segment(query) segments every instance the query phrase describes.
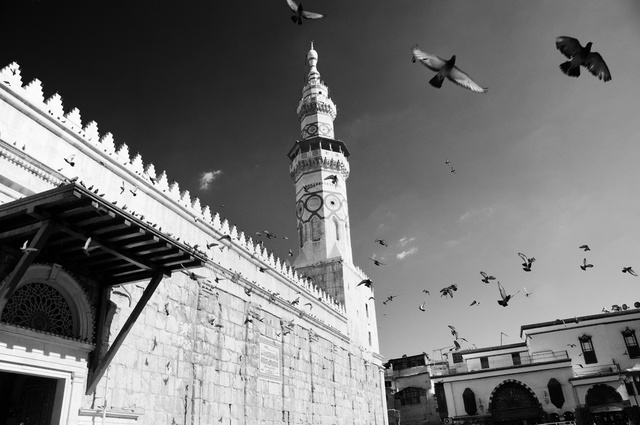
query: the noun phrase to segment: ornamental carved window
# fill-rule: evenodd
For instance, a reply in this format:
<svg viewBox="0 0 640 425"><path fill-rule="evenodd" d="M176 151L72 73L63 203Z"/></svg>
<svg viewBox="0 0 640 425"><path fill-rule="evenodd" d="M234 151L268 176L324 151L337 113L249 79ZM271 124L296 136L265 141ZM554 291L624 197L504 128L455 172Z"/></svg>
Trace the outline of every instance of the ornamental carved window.
<svg viewBox="0 0 640 425"><path fill-rule="evenodd" d="M592 364L598 362L594 348L592 342L591 336L584 334L578 338L579 340L582 351L584 358L585 364Z"/></svg>
<svg viewBox="0 0 640 425"><path fill-rule="evenodd" d="M636 358L640 357L640 347L638 346L638 342L635 334L635 330L631 329L627 327L622 333L627 351L630 358Z"/></svg>

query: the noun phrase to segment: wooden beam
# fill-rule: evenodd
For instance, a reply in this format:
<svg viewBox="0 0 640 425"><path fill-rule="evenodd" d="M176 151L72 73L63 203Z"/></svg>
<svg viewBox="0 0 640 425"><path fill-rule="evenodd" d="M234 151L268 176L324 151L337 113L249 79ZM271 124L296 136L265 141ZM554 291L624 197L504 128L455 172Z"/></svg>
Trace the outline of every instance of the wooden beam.
<svg viewBox="0 0 640 425"><path fill-rule="evenodd" d="M156 271L153 277L145 289L140 299L135 306L132 312L118 334L106 353L94 370L90 371L87 382L86 394L88 395L94 392L97 385L104 374L133 326L161 281L162 281L163 275L160 271Z"/></svg>
<svg viewBox="0 0 640 425"><path fill-rule="evenodd" d="M10 298L25 273L46 243L50 236L54 232L56 225L51 221L46 221L40 228L28 247L35 250L26 250L11 273L9 275L4 285L1 289L2 294L0 300L0 301L4 301Z"/></svg>
<svg viewBox="0 0 640 425"><path fill-rule="evenodd" d="M35 233L42 226L42 222L38 222L33 224L27 225L0 233L0 241L15 239L24 235Z"/></svg>

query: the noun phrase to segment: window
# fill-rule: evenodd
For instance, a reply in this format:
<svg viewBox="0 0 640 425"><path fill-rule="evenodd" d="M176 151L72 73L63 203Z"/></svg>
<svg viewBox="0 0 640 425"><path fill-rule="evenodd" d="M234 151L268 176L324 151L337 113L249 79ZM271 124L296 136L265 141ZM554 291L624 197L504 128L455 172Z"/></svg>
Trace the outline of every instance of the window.
<svg viewBox="0 0 640 425"><path fill-rule="evenodd" d="M371 332L368 332L368 340L370 347L372 344L372 337Z"/></svg>
<svg viewBox="0 0 640 425"><path fill-rule="evenodd" d="M627 327L622 333L628 354L630 358L636 358L640 357L640 347L638 346L638 342L635 334L635 330L630 329Z"/></svg>
<svg viewBox="0 0 640 425"><path fill-rule="evenodd" d="M366 317L369 318L369 313L368 304L365 304L365 307Z"/></svg>
<svg viewBox="0 0 640 425"><path fill-rule="evenodd" d="M411 388L406 388L396 393L395 398L400 400L402 406L420 404L420 396L424 394L426 395L426 390L419 388L413 388L409 387Z"/></svg>
<svg viewBox="0 0 640 425"><path fill-rule="evenodd" d="M586 364L592 364L598 362L592 343L591 337L585 334L579 338L579 340L584 358Z"/></svg>
<svg viewBox="0 0 640 425"><path fill-rule="evenodd" d="M338 220L334 217L333 220L335 228L336 240L340 241L340 231L339 224Z"/></svg>
<svg viewBox="0 0 640 425"><path fill-rule="evenodd" d="M514 366L521 365L521 360L520 353L513 353L511 354L513 363Z"/></svg>
<svg viewBox="0 0 640 425"><path fill-rule="evenodd" d="M462 363L463 361L463 357L461 353L457 352L452 352L453 356L452 357L453 363Z"/></svg>
<svg viewBox="0 0 640 425"><path fill-rule="evenodd" d="M489 367L489 362L488 357L482 357L480 358L481 368L484 369L488 369Z"/></svg>

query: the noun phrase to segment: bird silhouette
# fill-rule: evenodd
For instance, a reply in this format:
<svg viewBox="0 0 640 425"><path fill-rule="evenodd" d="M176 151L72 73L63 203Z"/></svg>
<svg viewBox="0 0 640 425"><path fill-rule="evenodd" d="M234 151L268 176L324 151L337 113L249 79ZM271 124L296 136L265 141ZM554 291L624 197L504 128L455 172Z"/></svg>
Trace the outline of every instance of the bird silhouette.
<svg viewBox="0 0 640 425"><path fill-rule="evenodd" d="M451 162L447 159L445 159L445 164L450 166L451 164Z"/></svg>
<svg viewBox="0 0 640 425"><path fill-rule="evenodd" d="M75 154L73 154L68 157L64 158L65 162L71 166L71 167L75 166Z"/></svg>
<svg viewBox="0 0 640 425"><path fill-rule="evenodd" d="M424 289L421 291L428 295L430 295L430 291L426 289Z"/></svg>
<svg viewBox="0 0 640 425"><path fill-rule="evenodd" d="M210 249L218 245L218 243L213 242L211 243L207 241L206 244L207 249Z"/></svg>
<svg viewBox="0 0 640 425"><path fill-rule="evenodd" d="M121 186L120 187L121 191L120 192L121 195L125 190L125 182L123 181Z"/></svg>
<svg viewBox="0 0 640 425"><path fill-rule="evenodd" d="M521 253L518 253L518 254L524 262L522 265L524 271L529 272L531 271L531 266L534 261L535 263L535 259L534 257L528 258L525 254Z"/></svg>
<svg viewBox="0 0 640 425"><path fill-rule="evenodd" d="M579 248L584 250L586 253L586 251L590 251L590 247L588 245L584 244L585 245L581 245Z"/></svg>
<svg viewBox="0 0 640 425"><path fill-rule="evenodd" d="M254 290L250 287L248 287L244 289L245 294L249 296L251 296L252 290Z"/></svg>
<svg viewBox="0 0 640 425"><path fill-rule="evenodd" d="M370 257L368 258L377 266L386 265L386 264L379 261Z"/></svg>
<svg viewBox="0 0 640 425"><path fill-rule="evenodd" d="M443 295L446 299L447 296L451 296L449 297L453 298L453 292L457 291L457 286L456 284L452 284L452 285L445 287L440 290L441 296L442 297Z"/></svg>
<svg viewBox="0 0 640 425"><path fill-rule="evenodd" d="M29 240L26 240L21 247L20 250L26 253L39 251L38 250L37 248L29 247Z"/></svg>
<svg viewBox="0 0 640 425"><path fill-rule="evenodd" d="M470 304L470 306L476 306L480 304L480 303L475 300L473 300Z"/></svg>
<svg viewBox="0 0 640 425"><path fill-rule="evenodd" d="M363 285L370 288L372 287L372 283L371 279L367 278L368 279L364 279L356 286L360 286Z"/></svg>
<svg viewBox="0 0 640 425"><path fill-rule="evenodd" d="M584 258L583 260L583 264L579 267L584 271L586 271L587 268L592 268L593 266L592 264L588 264L586 258Z"/></svg>
<svg viewBox="0 0 640 425"><path fill-rule="evenodd" d="M455 337L454 338L458 339L458 333L454 326L450 325L446 325L450 328L451 335Z"/></svg>
<svg viewBox="0 0 640 425"><path fill-rule="evenodd" d="M488 274L483 271L480 271L480 273L483 277L482 282L483 282L487 284L491 282L489 282L490 280L494 280L497 279L493 276L488 275Z"/></svg>
<svg viewBox="0 0 640 425"><path fill-rule="evenodd" d="M264 230L263 232L265 236L269 239L277 238L276 237L276 235L272 233L267 230Z"/></svg>
<svg viewBox="0 0 640 425"><path fill-rule="evenodd" d="M532 295L532 293L527 291L526 287L524 287L525 296L528 297L531 295Z"/></svg>
<svg viewBox="0 0 640 425"><path fill-rule="evenodd" d="M456 172L455 168L452 166L451 167L450 172L455 174Z"/></svg>
<svg viewBox="0 0 640 425"><path fill-rule="evenodd" d="M508 304L509 300L515 296L519 291L512 295L508 295L505 290L502 286L498 280L497 283L499 289L500 295L502 299L497 301L501 306L506 307Z"/></svg>
<svg viewBox="0 0 640 425"><path fill-rule="evenodd" d="M425 306L425 302L423 302L419 307L418 306L419 310L424 311L422 312L426 311Z"/></svg>
<svg viewBox="0 0 640 425"><path fill-rule="evenodd" d="M385 240L381 239L376 239L375 242L383 246L388 247L388 245Z"/></svg>
<svg viewBox="0 0 640 425"><path fill-rule="evenodd" d="M628 273L633 276L638 276L636 272L633 270L631 266L627 267L623 267L622 272L624 273Z"/></svg>
<svg viewBox="0 0 640 425"><path fill-rule="evenodd" d="M385 304L385 305L389 302L394 301L392 300L398 296L399 295L392 295L390 294L384 302L383 300L383 304Z"/></svg>
<svg viewBox="0 0 640 425"><path fill-rule="evenodd" d="M428 82L433 86L440 89L445 78L447 78L454 83L472 91L480 93L486 93L487 89L482 87L470 78L470 76L455 66L456 58L455 54L449 60L445 60L437 56L421 51L416 44L412 48L413 55L412 60L414 62L418 61L431 70L438 73Z"/></svg>
<svg viewBox="0 0 640 425"><path fill-rule="evenodd" d="M298 5L292 0L287 0L287 3L290 9L295 13L291 16L291 20L299 25L302 25L302 19L316 20L325 17L325 14L307 11L303 9L302 2Z"/></svg>
<svg viewBox="0 0 640 425"><path fill-rule="evenodd" d="M88 237L82 249L83 249L83 251L86 255L90 255L90 252L94 247L91 246L92 238L90 237Z"/></svg>
<svg viewBox="0 0 640 425"><path fill-rule="evenodd" d="M330 180L332 184L337 185L338 180L338 176L334 174L332 174L324 178L324 180Z"/></svg>
<svg viewBox="0 0 640 425"><path fill-rule="evenodd" d="M294 255L292 250L290 248L288 251L288 256L292 256L291 257Z"/></svg>
<svg viewBox="0 0 640 425"><path fill-rule="evenodd" d="M564 36L556 38L556 48L570 60L563 63L560 66L561 71L568 76L576 77L580 77L580 66L584 67L593 75L606 82L612 79L611 74L605 62L600 54L596 52L591 52L592 42L588 42L583 48L577 39L571 37Z"/></svg>
<svg viewBox="0 0 640 425"><path fill-rule="evenodd" d="M182 268L181 272L189 277L189 279L200 282L205 281L203 282L211 283L206 277L197 274L188 270L181 264Z"/></svg>

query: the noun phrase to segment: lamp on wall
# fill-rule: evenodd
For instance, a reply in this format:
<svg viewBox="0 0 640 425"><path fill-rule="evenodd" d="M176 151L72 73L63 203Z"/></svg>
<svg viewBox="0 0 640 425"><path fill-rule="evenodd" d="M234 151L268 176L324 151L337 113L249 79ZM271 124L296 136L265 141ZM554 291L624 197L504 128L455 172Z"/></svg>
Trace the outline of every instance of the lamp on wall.
<svg viewBox="0 0 640 425"><path fill-rule="evenodd" d="M478 408L480 412L480 413L484 413L485 409L484 405L482 403L481 398L478 398Z"/></svg>

